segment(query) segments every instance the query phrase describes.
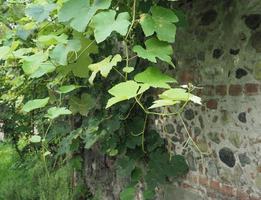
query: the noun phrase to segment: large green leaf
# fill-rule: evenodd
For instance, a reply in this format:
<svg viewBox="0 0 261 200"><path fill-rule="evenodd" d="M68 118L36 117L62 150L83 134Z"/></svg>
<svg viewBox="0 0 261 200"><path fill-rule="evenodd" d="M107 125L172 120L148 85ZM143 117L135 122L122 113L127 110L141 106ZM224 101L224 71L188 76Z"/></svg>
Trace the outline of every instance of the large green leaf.
<svg viewBox="0 0 261 200"><path fill-rule="evenodd" d="M157 62L156 58L160 58L159 59L168 63L174 67L174 65L171 60L171 55L173 54L173 50L171 45L165 42L159 40L155 38L150 38L152 39L148 39L145 43L146 49L145 49L141 46L138 45L134 46L133 51L137 53L139 57L143 58L155 63Z"/></svg>
<svg viewBox="0 0 261 200"><path fill-rule="evenodd" d="M81 98L79 98L75 96L70 98L69 103L71 112L72 111L75 115L75 113L79 113L84 116L87 116L90 110L94 107L96 103L94 98L90 95L86 93L83 93L81 96Z"/></svg>
<svg viewBox="0 0 261 200"><path fill-rule="evenodd" d="M133 98L149 89L149 86L145 84L139 84L134 81L125 81L127 82L123 82L116 85L108 91L113 97L109 99L107 104L106 107L107 108L108 108L117 103L121 101L127 100Z"/></svg>
<svg viewBox="0 0 261 200"><path fill-rule="evenodd" d="M101 75L106 78L110 72L113 67L117 65L117 63L121 61L122 59L120 55L118 54L114 56L115 57L109 56L103 60L97 63L89 65L88 67L92 72L92 73L89 79L90 84L93 84L93 82L98 72L100 72Z"/></svg>
<svg viewBox="0 0 261 200"><path fill-rule="evenodd" d="M48 59L48 55L47 54L42 52L39 52L30 56L25 56L23 59L23 63L22 68L25 74L27 75L31 75L37 71L40 66L41 65Z"/></svg>
<svg viewBox="0 0 261 200"><path fill-rule="evenodd" d="M44 116L50 119L54 119L62 115L68 115L72 114L72 112L66 108L64 107L53 107L49 108L46 115Z"/></svg>
<svg viewBox="0 0 261 200"><path fill-rule="evenodd" d="M70 0L66 2L65 2L62 7L59 13L58 14L58 21L61 22L66 22L70 23L70 26L76 30L80 32L84 32L88 24L97 11L103 9L108 9L111 3L111 0L93 0L91 4L89 0Z"/></svg>
<svg viewBox="0 0 261 200"><path fill-rule="evenodd" d="M156 6L152 7L151 12L152 15L146 14L141 15L140 22L141 25L144 32L146 36L150 36L154 34L155 31L159 40L170 42L174 42L175 40L176 31L176 27L174 23L178 22L178 19L174 12L170 9L164 8L159 6Z"/></svg>
<svg viewBox="0 0 261 200"><path fill-rule="evenodd" d="M53 34L49 34L47 35L41 35L37 38L36 42L37 42L42 45L48 47L52 45L55 45L60 43L61 44L66 44L67 42L67 38L68 36L64 34L62 34L59 36Z"/></svg>
<svg viewBox="0 0 261 200"><path fill-rule="evenodd" d="M29 112L36 109L41 108L46 106L49 100L49 97L42 99L37 99L29 101L23 106L22 111L27 112Z"/></svg>
<svg viewBox="0 0 261 200"><path fill-rule="evenodd" d="M97 42L98 43L102 42L103 41L108 37L110 36L113 31L115 31L119 33L123 36L127 33L129 25L130 25L129 18L129 14L126 12L118 14L117 19L116 16L116 11L112 10L107 11L101 12L94 16L91 24L94 28L94 35Z"/></svg>
<svg viewBox="0 0 261 200"><path fill-rule="evenodd" d="M51 53L51 58L57 63L61 65L67 65L67 58L69 53L72 52L76 52L80 50L81 48L81 44L79 40L70 40L65 44L60 44L56 45L56 46Z"/></svg>
<svg viewBox="0 0 261 200"><path fill-rule="evenodd" d="M82 86L74 85L65 85L60 87L59 87L57 91L58 93L65 94L70 92L81 87Z"/></svg>
<svg viewBox="0 0 261 200"><path fill-rule="evenodd" d="M176 83L177 81L173 78L169 76L162 73L158 68L154 67L148 67L146 70L138 74L134 77L134 80L137 82L145 83L152 87L159 88L170 88L169 84L167 83Z"/></svg>
<svg viewBox="0 0 261 200"><path fill-rule="evenodd" d="M29 5L25 10L25 14L29 17L33 19L38 22L42 22L43 21L49 17L50 12L54 10L56 6L55 4L29 4Z"/></svg>
<svg viewBox="0 0 261 200"><path fill-rule="evenodd" d="M153 105L148 108L150 109L157 108L166 106L170 106L174 105L178 103L180 103L180 101L177 101L169 99L160 99L162 100L157 100L153 102Z"/></svg>
<svg viewBox="0 0 261 200"><path fill-rule="evenodd" d="M82 41L81 42L82 48L79 52L80 57L77 58L76 62L72 63L69 65L68 66L72 71L75 77L76 76L82 78L88 78L89 76L89 70L88 66L93 62L92 57L91 59L90 54L94 54L98 53L98 49L97 45L94 41L84 38L80 40Z"/></svg>
<svg viewBox="0 0 261 200"><path fill-rule="evenodd" d="M7 59L8 56L10 52L10 47L8 46L1 46L0 49L0 60L2 60L3 58L3 60Z"/></svg>
<svg viewBox="0 0 261 200"><path fill-rule="evenodd" d="M155 150L157 151L153 151L150 155L150 159L148 165L148 173L147 173L145 178L149 188L153 188L159 184L163 184L166 183L166 179L167 177L171 177L176 178L185 175L189 170L188 166L183 156L179 155L176 155L170 158L172 159L170 160L168 153L160 150Z"/></svg>
<svg viewBox="0 0 261 200"><path fill-rule="evenodd" d="M37 78L41 77L46 74L55 71L56 68L54 67L56 66L52 65L54 64L48 61L45 62L40 64L36 70L36 71L33 72L30 76L30 78Z"/></svg>
<svg viewBox="0 0 261 200"><path fill-rule="evenodd" d="M201 104L201 98L196 96L192 94L187 92L187 90L180 88L173 88L175 89L170 89L166 91L159 95L160 98L163 99L177 101L193 101L194 103Z"/></svg>

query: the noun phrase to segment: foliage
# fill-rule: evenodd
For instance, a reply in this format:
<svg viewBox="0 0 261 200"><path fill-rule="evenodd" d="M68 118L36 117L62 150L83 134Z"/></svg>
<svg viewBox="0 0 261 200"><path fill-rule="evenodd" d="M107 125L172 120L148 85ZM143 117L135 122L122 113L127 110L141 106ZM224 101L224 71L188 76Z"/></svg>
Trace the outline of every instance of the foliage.
<svg viewBox="0 0 261 200"><path fill-rule="evenodd" d="M0 19L2 36L0 40L1 84L1 101L8 109L7 116L2 118L5 122L5 132L13 141L20 156L24 159L28 156L39 155L43 164L55 162L58 158L68 160L78 154L82 155L82 148L90 149L96 146L104 155L117 159L117 171L119 176L125 176L131 178L130 183L121 193L121 199L131 199L138 183L144 182L145 186L144 196L148 199L152 198L156 186L165 183L167 177L178 177L188 172L187 165L182 156L165 147L171 145L171 140L164 141L157 132L151 130L147 120L151 115L160 116L179 116L182 111L189 101L200 104L200 98L191 93L195 88L192 84L181 87L174 78L162 71L170 66L174 67L172 59L173 50L171 44L175 41L176 29L179 21L175 11L169 8L171 3L166 1L124 0L34 0L17 2L9 1L2 1L0 8L2 15ZM172 113L162 112L164 106L172 106L177 111ZM156 90L159 94L158 98L154 96L151 102L147 97ZM17 145L23 137L26 141L22 148ZM39 199L56 199L48 196Z"/></svg>
<svg viewBox="0 0 261 200"><path fill-rule="evenodd" d="M63 200L79 199L87 194L80 182L78 186L74 188L71 184L71 175L73 172L73 168L75 160L62 167L47 174L44 167L44 163L35 155L28 156L28 158L22 164L17 161L17 154L13 148L9 145L5 144L0 144L0 153L1 157L0 164L0 173L1 177L0 184L0 199L26 199L30 200L37 199L41 200L52 199L65 199Z"/></svg>

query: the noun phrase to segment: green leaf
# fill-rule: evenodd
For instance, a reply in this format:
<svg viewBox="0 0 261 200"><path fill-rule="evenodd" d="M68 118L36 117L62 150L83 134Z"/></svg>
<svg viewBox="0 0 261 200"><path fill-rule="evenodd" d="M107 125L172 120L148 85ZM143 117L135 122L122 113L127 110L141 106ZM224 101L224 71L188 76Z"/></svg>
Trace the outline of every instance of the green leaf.
<svg viewBox="0 0 261 200"><path fill-rule="evenodd" d="M66 2L65 2L62 7L59 13L58 14L58 21L61 22L69 22L71 27L78 31L79 32L84 32L86 28L90 21L97 11L102 9L106 9L110 8L111 0L93 0L91 5L90 0L70 0Z"/></svg>
<svg viewBox="0 0 261 200"><path fill-rule="evenodd" d="M156 32L158 39L164 41L169 42L173 42L175 41L176 29L175 23L179 21L177 17L174 12L170 9L164 8L159 6L155 6L151 8L151 14L153 15L145 14L141 15L140 22L141 25L144 32L147 37L153 35L155 31Z"/></svg>
<svg viewBox="0 0 261 200"><path fill-rule="evenodd" d="M55 67L51 62L47 61L48 62L41 63L36 70L36 71L33 72L30 76L30 78L37 78L41 77L46 74L55 71L56 68Z"/></svg>
<svg viewBox="0 0 261 200"><path fill-rule="evenodd" d="M137 82L139 82L147 84L152 87L159 88L170 88L170 87L168 83L177 83L177 81L173 78L169 76L162 73L158 68L154 67L148 67L146 70L138 74L134 77L134 80Z"/></svg>
<svg viewBox="0 0 261 200"><path fill-rule="evenodd" d="M93 82L98 72L100 72L101 75L106 78L110 72L113 67L117 65L117 63L121 61L122 59L120 55L118 54L113 57L111 56L109 56L103 60L97 63L89 65L88 67L92 72L92 73L89 79L90 84L93 84Z"/></svg>
<svg viewBox="0 0 261 200"><path fill-rule="evenodd" d="M41 142L41 136L37 135L32 136L29 140L31 140L29 141L33 143L37 143Z"/></svg>
<svg viewBox="0 0 261 200"><path fill-rule="evenodd" d="M129 66L123 68L123 72L128 73L130 73L135 70L134 69L133 67L127 67Z"/></svg>
<svg viewBox="0 0 261 200"><path fill-rule="evenodd" d="M36 42L37 42L44 46L48 47L52 45L55 45L60 43L62 44L66 44L67 42L67 38L68 36L64 34L62 34L59 36L53 34L49 34L47 35L41 35L37 38Z"/></svg>
<svg viewBox="0 0 261 200"><path fill-rule="evenodd" d="M29 56L25 56L23 59L23 63L22 68L25 74L27 75L31 75L36 72L43 63L48 59L48 55L45 53L41 52L37 52L36 54Z"/></svg>
<svg viewBox="0 0 261 200"><path fill-rule="evenodd" d="M109 99L107 103L106 108L108 108L117 103L121 101L127 100L137 96L137 95L142 93L149 89L149 86L145 84L139 84L134 81L125 81L127 82L123 82L116 85L108 91L113 97Z"/></svg>
<svg viewBox="0 0 261 200"><path fill-rule="evenodd" d="M158 100L154 101L152 106L148 108L151 109L161 107L175 105L175 104L180 103L180 101L176 101L167 99L162 99L164 100Z"/></svg>
<svg viewBox="0 0 261 200"><path fill-rule="evenodd" d="M127 34L128 28L130 24L129 19L130 15L126 12L118 14L117 19L116 16L116 11L112 10L107 11L101 12L94 16L92 21L91 26L94 27L94 35L97 42L98 43L103 42L106 38L110 36L113 31L117 32L123 36Z"/></svg>
<svg viewBox="0 0 261 200"><path fill-rule="evenodd" d="M83 93L81 96L81 98L75 97L75 96L70 98L69 103L71 112L72 111L75 115L75 113L79 113L84 116L87 116L90 110L95 107L96 103L95 99L90 95L86 93Z"/></svg>
<svg viewBox="0 0 261 200"><path fill-rule="evenodd" d="M91 59L90 54L93 54L98 53L98 48L95 42L86 38L80 38L81 42L82 49L79 51L77 56L76 61L75 61L68 65L63 67L59 68L59 72L60 72L65 76L70 72L72 72L74 76L82 78L88 78L89 76L89 70L88 66L93 62L92 57Z"/></svg>
<svg viewBox="0 0 261 200"><path fill-rule="evenodd" d="M6 60L10 52L10 47L6 46L2 46L1 48L0 46L0 60Z"/></svg>
<svg viewBox="0 0 261 200"><path fill-rule="evenodd" d="M57 91L58 93L65 94L70 92L81 87L82 86L72 85L66 85L59 87L59 89Z"/></svg>
<svg viewBox="0 0 261 200"><path fill-rule="evenodd" d="M156 38L150 38L152 39L148 39L145 43L146 49L138 45L134 46L133 51L137 53L139 57L146 59L147 59L152 62L155 63L157 62L156 58L160 58L159 59L168 63L174 67L174 65L171 60L171 56L173 53L173 51L172 46L165 42L157 40Z"/></svg>
<svg viewBox="0 0 261 200"><path fill-rule="evenodd" d="M128 187L127 187L122 190L120 194L120 200L134 200L135 198L135 196L136 192L135 187L130 187L132 186Z"/></svg>
<svg viewBox="0 0 261 200"><path fill-rule="evenodd" d="M106 134L106 131L103 131L99 134L98 134L95 132L90 132L86 131L88 132L83 133L84 137L85 147L83 148L89 149L103 136Z"/></svg>
<svg viewBox="0 0 261 200"><path fill-rule="evenodd" d="M25 10L25 14L29 17L33 19L38 22L41 22L48 18L51 11L53 11L56 7L56 5L54 4L43 4L45 5L37 4L30 4Z"/></svg>
<svg viewBox="0 0 261 200"><path fill-rule="evenodd" d="M29 112L36 109L41 108L46 106L49 100L49 97L42 99L37 99L29 101L23 106L22 111L27 112Z"/></svg>
<svg viewBox="0 0 261 200"><path fill-rule="evenodd" d="M68 115L72 114L72 112L66 108L64 107L52 107L50 108L49 108L46 115L44 116L46 117L53 120L54 119L62 115Z"/></svg>
<svg viewBox="0 0 261 200"><path fill-rule="evenodd" d="M135 168L135 161L132 159L126 156L122 157L117 160L117 175L119 175L121 177L130 177L132 172Z"/></svg>
<svg viewBox="0 0 261 200"><path fill-rule="evenodd" d="M191 101L198 104L201 104L201 98L196 96L192 94L187 92L187 90L180 88L177 88L173 89L169 89L158 96L162 99L166 99L176 101Z"/></svg>
<svg viewBox="0 0 261 200"><path fill-rule="evenodd" d="M61 65L67 65L67 58L69 53L72 52L76 52L80 50L81 48L81 44L79 40L70 40L66 43L68 44L58 44L53 50L50 55L53 60L57 63Z"/></svg>
<svg viewBox="0 0 261 200"><path fill-rule="evenodd" d="M106 134L106 132L105 130L99 131L99 126L102 121L94 117L95 118L89 118L87 124L87 129L84 130L82 135L85 143L85 147L86 149L90 149L98 140Z"/></svg>

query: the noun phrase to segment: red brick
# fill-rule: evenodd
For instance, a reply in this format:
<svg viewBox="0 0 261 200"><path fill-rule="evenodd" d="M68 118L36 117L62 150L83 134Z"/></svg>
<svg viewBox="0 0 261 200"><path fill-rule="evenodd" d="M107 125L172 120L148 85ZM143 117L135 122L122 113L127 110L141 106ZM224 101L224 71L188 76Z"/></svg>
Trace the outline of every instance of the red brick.
<svg viewBox="0 0 261 200"><path fill-rule="evenodd" d="M192 188L192 186L186 183L182 183L181 186L181 187L185 189L190 188Z"/></svg>
<svg viewBox="0 0 261 200"><path fill-rule="evenodd" d="M242 91L242 86L240 85L230 85L229 90L229 94L232 96L237 96L241 95Z"/></svg>
<svg viewBox="0 0 261 200"><path fill-rule="evenodd" d="M191 83L194 82L194 73L190 70L185 70L181 72L180 77L180 82L183 84Z"/></svg>
<svg viewBox="0 0 261 200"><path fill-rule="evenodd" d="M215 92L215 86L211 85L207 85L203 87L202 91L203 95L208 96L213 96Z"/></svg>
<svg viewBox="0 0 261 200"><path fill-rule="evenodd" d="M218 181L213 180L211 181L210 182L210 187L215 190L218 190L219 192L220 188L220 182Z"/></svg>
<svg viewBox="0 0 261 200"><path fill-rule="evenodd" d="M227 86L225 85L217 85L216 88L216 95L223 96L227 95Z"/></svg>
<svg viewBox="0 0 261 200"><path fill-rule="evenodd" d="M204 186L208 186L208 178L200 176L199 177L199 184Z"/></svg>
<svg viewBox="0 0 261 200"><path fill-rule="evenodd" d="M259 197L256 195L250 195L250 200L261 200L261 197Z"/></svg>
<svg viewBox="0 0 261 200"><path fill-rule="evenodd" d="M260 164L257 168L257 170L260 174L261 172L261 166Z"/></svg>
<svg viewBox="0 0 261 200"><path fill-rule="evenodd" d="M249 197L248 193L245 192L238 189L237 191L237 195L236 196L238 200L249 200Z"/></svg>
<svg viewBox="0 0 261 200"><path fill-rule="evenodd" d="M222 185L221 190L220 189L221 193L222 193L229 196L233 196L234 195L233 192L233 187L232 187L228 185Z"/></svg>
<svg viewBox="0 0 261 200"><path fill-rule="evenodd" d="M206 102L206 104L207 108L212 109L217 109L218 104L217 100L213 99L209 100Z"/></svg>
<svg viewBox="0 0 261 200"><path fill-rule="evenodd" d="M259 85L257 84L251 83L247 83L246 85L245 83L244 90L245 94L248 95L257 95L258 93L258 89Z"/></svg>
<svg viewBox="0 0 261 200"><path fill-rule="evenodd" d="M198 184L198 176L191 174L187 176L187 180L191 182L191 183Z"/></svg>

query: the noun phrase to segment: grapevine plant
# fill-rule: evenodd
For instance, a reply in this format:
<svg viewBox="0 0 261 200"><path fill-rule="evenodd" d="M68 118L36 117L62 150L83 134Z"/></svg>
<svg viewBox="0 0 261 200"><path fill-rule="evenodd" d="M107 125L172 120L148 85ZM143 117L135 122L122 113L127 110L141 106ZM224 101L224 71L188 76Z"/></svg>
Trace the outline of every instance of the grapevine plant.
<svg viewBox="0 0 261 200"><path fill-rule="evenodd" d="M36 151L44 161L48 160L53 164L45 166L47 171L71 158L82 154L86 150L97 149L109 159L113 161L112 168L115 168L119 177L129 177L120 194L121 199L133 199L138 185L142 184L144 197L149 200L153 197L156 187L167 182L167 177L177 177L187 173L188 167L182 155L175 155L172 138L163 138L149 126L153 123L153 117L161 117L176 116L181 118L181 113L186 105L190 102L200 104L200 98L191 93L195 88L192 84L180 86L174 78L165 73L166 69L175 67L172 60L173 52L172 46L175 41L176 29L179 24L178 11L170 8L173 2L169 1L143 0L1 0L0 30L1 91L1 101L12 111L12 115L7 117L10 123L23 128L11 135L17 143L21 138L26 138L28 151ZM168 107L172 107L170 113Z"/></svg>

